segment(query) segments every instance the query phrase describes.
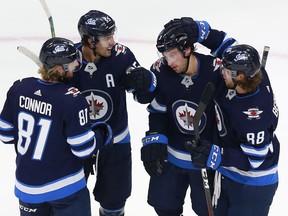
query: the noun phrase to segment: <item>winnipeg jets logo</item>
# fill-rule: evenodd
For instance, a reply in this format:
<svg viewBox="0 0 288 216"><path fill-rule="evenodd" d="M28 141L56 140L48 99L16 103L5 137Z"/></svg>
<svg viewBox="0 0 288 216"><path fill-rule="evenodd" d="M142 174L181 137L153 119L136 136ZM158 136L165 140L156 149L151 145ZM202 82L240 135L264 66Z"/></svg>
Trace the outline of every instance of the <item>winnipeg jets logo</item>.
<svg viewBox="0 0 288 216"><path fill-rule="evenodd" d="M54 54L56 54L60 52L64 52L66 49L64 45L59 45L55 47L53 51Z"/></svg>
<svg viewBox="0 0 288 216"><path fill-rule="evenodd" d="M80 94L80 92L77 88L73 87L69 88L67 92L66 91L65 95L70 95L71 93L74 97L75 96L79 94Z"/></svg>
<svg viewBox="0 0 288 216"><path fill-rule="evenodd" d="M194 103L189 101L179 100L180 101L176 101L172 106L172 109L176 125L181 132L187 134L193 134L194 132L193 122L195 113L197 108L197 104ZM199 131L201 132L205 127L207 120L206 114L204 113L200 120L199 125Z"/></svg>
<svg viewBox="0 0 288 216"><path fill-rule="evenodd" d="M236 61L243 61L248 60L248 58L247 54L243 53L245 54L237 54L235 58L233 59Z"/></svg>
<svg viewBox="0 0 288 216"><path fill-rule="evenodd" d="M260 119L260 114L264 112L262 111L257 108L251 108L246 111L243 111L244 114L246 114L248 119Z"/></svg>
<svg viewBox="0 0 288 216"><path fill-rule="evenodd" d="M185 109L178 113L179 118L183 121L184 126L188 127L186 128L193 127L193 123L194 115L193 116L191 110L190 112L187 106L187 104L185 104Z"/></svg>
<svg viewBox="0 0 288 216"><path fill-rule="evenodd" d="M125 54L126 52L126 47L120 44L116 44L115 46L116 56L117 56L122 53Z"/></svg>
<svg viewBox="0 0 288 216"><path fill-rule="evenodd" d="M96 97L92 92L89 99L88 98L89 108L89 113L92 119L95 118L96 120L97 116L100 116L101 112L104 108L104 102L100 99L102 98Z"/></svg>
<svg viewBox="0 0 288 216"><path fill-rule="evenodd" d="M93 122L93 120L101 121L105 122L110 119L111 116L113 111L113 105L111 97L105 92L98 90L94 89L90 89L90 90L83 91L82 93L86 98L87 103L88 101L89 107L89 112L90 118Z"/></svg>
<svg viewBox="0 0 288 216"><path fill-rule="evenodd" d="M94 120L95 120L103 116L103 114L107 112L107 104L103 98L97 95L94 95L92 91L91 93L86 99L89 105L89 114L91 119Z"/></svg>
<svg viewBox="0 0 288 216"><path fill-rule="evenodd" d="M92 18L90 18L86 20L85 24L87 25L91 25L95 26L96 24L96 19Z"/></svg>

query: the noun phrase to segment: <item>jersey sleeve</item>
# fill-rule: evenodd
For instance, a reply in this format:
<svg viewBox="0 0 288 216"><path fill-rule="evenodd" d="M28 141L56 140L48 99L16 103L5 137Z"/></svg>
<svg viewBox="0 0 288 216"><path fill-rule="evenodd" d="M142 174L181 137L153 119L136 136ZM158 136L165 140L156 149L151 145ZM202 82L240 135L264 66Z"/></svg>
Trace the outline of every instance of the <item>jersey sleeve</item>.
<svg viewBox="0 0 288 216"><path fill-rule="evenodd" d="M210 32L207 38L201 42L201 44L211 50L211 53L214 57L221 58L225 50L230 47L238 43L235 39L229 36L226 32L217 30L215 29L210 29Z"/></svg>
<svg viewBox="0 0 288 216"><path fill-rule="evenodd" d="M89 119L89 113L88 105L84 97L80 94L70 107L71 109L67 118L68 118L66 130L67 134L67 141L70 145L71 150L74 155L82 159L86 159L87 158L94 153L96 146L96 141L94 133L91 129Z"/></svg>
<svg viewBox="0 0 288 216"><path fill-rule="evenodd" d="M15 137L15 129L13 121L13 108L12 103L10 100L12 97L15 87L19 81L15 81L13 85L8 91L7 93L5 102L2 110L0 116L0 139L3 143L7 144L11 144L14 143Z"/></svg>

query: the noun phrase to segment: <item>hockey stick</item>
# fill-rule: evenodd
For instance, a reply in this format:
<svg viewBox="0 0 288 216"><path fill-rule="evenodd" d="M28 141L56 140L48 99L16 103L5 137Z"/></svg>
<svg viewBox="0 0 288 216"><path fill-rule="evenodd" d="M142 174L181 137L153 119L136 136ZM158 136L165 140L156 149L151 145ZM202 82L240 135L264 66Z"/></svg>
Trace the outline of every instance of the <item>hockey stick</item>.
<svg viewBox="0 0 288 216"><path fill-rule="evenodd" d="M17 50L20 52L30 59L35 63L37 64L39 68L42 67L42 64L39 59L37 55L30 50L23 46L19 46L18 45Z"/></svg>
<svg viewBox="0 0 288 216"><path fill-rule="evenodd" d="M37 55L27 48L23 46L19 46L18 45L17 50L23 54L27 57L31 59L32 61L38 65L38 67L42 67L42 64L39 59ZM51 34L52 37L55 37L55 31L53 19L50 11L45 1L46 0L39 0L47 16L49 22Z"/></svg>
<svg viewBox="0 0 288 216"><path fill-rule="evenodd" d="M206 86L203 93L202 94L200 101L195 113L193 121L194 132L196 144L197 145L200 139L199 127L199 123L202 116L208 104L211 100L215 90L215 86L212 82L208 82ZM206 168L202 168L201 171L202 178L206 201L208 210L208 215L210 216L214 216L212 203L210 190L207 172Z"/></svg>
<svg viewBox="0 0 288 216"><path fill-rule="evenodd" d="M262 60L261 65L262 63L263 68L265 68L268 56L268 55L270 48L269 46L264 46L264 48L262 56Z"/></svg>
<svg viewBox="0 0 288 216"><path fill-rule="evenodd" d="M46 0L39 0L42 5L43 8L47 16L49 22L51 34L52 37L55 37L55 30L54 25L53 18L49 9L45 1Z"/></svg>
<svg viewBox="0 0 288 216"><path fill-rule="evenodd" d="M195 136L196 143L197 145L200 139L199 126L199 124L200 120L208 104L212 98L215 88L214 84L212 82L208 82L210 83L207 83L205 88L203 92L199 103L193 119L194 134Z"/></svg>

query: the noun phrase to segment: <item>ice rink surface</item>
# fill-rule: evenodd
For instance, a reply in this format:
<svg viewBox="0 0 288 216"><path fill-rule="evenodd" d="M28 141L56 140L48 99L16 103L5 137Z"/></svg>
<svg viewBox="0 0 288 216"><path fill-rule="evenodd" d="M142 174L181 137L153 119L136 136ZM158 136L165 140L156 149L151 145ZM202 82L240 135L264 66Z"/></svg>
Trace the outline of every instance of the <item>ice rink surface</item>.
<svg viewBox="0 0 288 216"><path fill-rule="evenodd" d="M184 16L190 16L197 20L207 20L213 28L224 30L237 39L239 43L246 43L252 45L262 54L263 48L266 44L271 47L266 67L269 74L280 112L280 118L276 133L281 143L281 150L279 166L280 182L269 215L274 216L285 215L287 211L288 177L287 169L288 161L288 150L287 127L288 106L286 85L288 78L287 68L288 58L288 12L287 2L282 0L252 0L233 1L225 0L212 1L179 0L135 1L131 0L121 1L117 0L103 1L84 0L80 1L58 0L46 0L53 17L57 36L66 37L76 42L80 40L77 29L77 24L80 16L92 9L103 10L115 19L118 30L119 42L129 47L134 53L141 64L148 68L158 58L155 46L157 35L162 29L163 25L171 19ZM42 43L50 37L50 29L46 15L38 0L12 0L1 3L0 24L1 28L0 35L1 52L0 57L1 74L0 89L0 107L2 108L6 97L6 93L15 80L21 78L29 76L37 76L37 66L29 59L18 52L15 47L22 45L30 49L38 55ZM128 94L128 103L130 128L132 140L133 166L133 187L131 197L127 200L126 211L126 216L151 216L156 215L153 210L146 202L148 183L149 179L140 160L141 139L148 127L146 105L140 105L133 101L132 96ZM13 146L0 144L0 215L7 216L19 216L18 201L14 196L15 153ZM195 215L191 209L190 201L187 197L184 208L184 216ZM98 204L92 200L93 216L98 215ZM198 52L209 52L198 45ZM88 188L93 187L91 179Z"/></svg>

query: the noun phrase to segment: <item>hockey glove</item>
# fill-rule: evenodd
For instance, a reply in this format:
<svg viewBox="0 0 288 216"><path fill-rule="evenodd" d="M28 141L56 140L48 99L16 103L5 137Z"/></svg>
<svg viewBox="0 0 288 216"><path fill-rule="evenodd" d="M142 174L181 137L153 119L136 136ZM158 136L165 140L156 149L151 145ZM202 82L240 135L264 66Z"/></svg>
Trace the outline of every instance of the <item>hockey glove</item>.
<svg viewBox="0 0 288 216"><path fill-rule="evenodd" d="M106 123L102 122L96 122L91 126L93 131L94 131L96 139L96 147L95 152L96 152L101 149L110 147L113 145L114 137L111 127Z"/></svg>
<svg viewBox="0 0 288 216"><path fill-rule="evenodd" d="M197 144L195 140L191 140L193 141L186 141L185 145L186 149L190 152L193 165L198 168L203 168L210 167L215 170L219 167L221 160L221 154L220 147L206 140L200 140Z"/></svg>
<svg viewBox="0 0 288 216"><path fill-rule="evenodd" d="M157 84L157 80L155 74L152 72L142 67L139 67L135 68L131 67L127 69L126 74L126 75L122 80L123 85L128 89L132 90L130 91L143 92L153 92L155 89Z"/></svg>
<svg viewBox="0 0 288 216"><path fill-rule="evenodd" d="M156 132L157 133L149 133L145 134L148 135L142 139L143 146L141 149L141 159L143 162L146 171L151 177L153 176L157 176L161 175L164 171L167 163L167 146L168 140L166 136L162 134L160 134Z"/></svg>
<svg viewBox="0 0 288 216"><path fill-rule="evenodd" d="M96 163L96 157L97 157L94 153L93 155L89 157L89 158L84 161L84 170L86 181L91 173L93 176L95 173L94 174L94 169L93 167Z"/></svg>
<svg viewBox="0 0 288 216"><path fill-rule="evenodd" d="M202 43L208 36L210 31L210 25L205 21L196 21L192 19L194 18L188 17L182 17L181 19L177 18L172 20L164 26L166 27L164 28L174 28L176 32L181 33L179 32L184 33L183 32L187 34L188 44L192 45L196 42Z"/></svg>

